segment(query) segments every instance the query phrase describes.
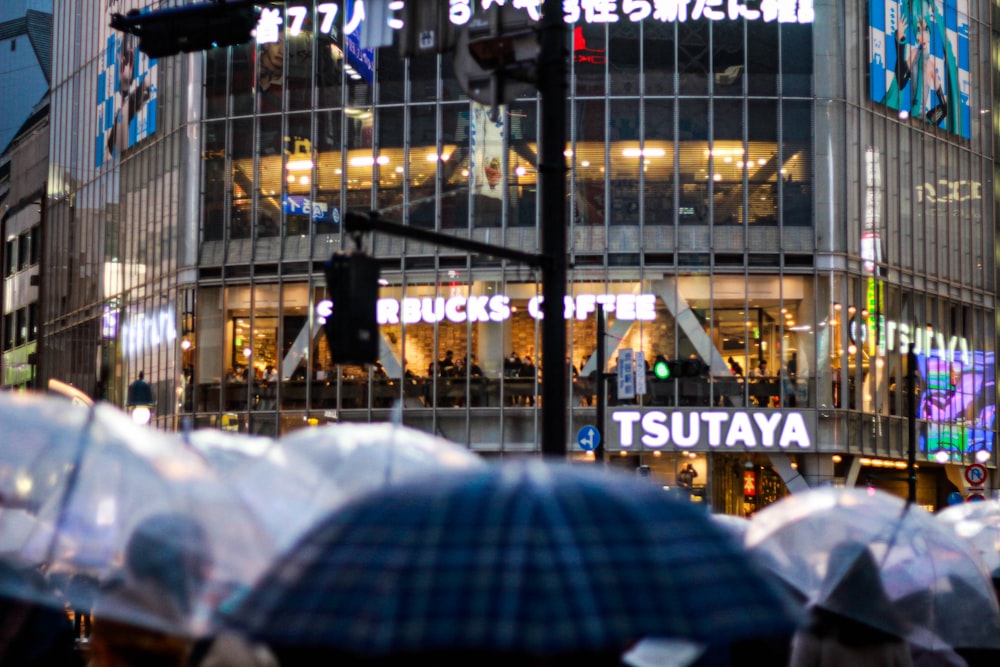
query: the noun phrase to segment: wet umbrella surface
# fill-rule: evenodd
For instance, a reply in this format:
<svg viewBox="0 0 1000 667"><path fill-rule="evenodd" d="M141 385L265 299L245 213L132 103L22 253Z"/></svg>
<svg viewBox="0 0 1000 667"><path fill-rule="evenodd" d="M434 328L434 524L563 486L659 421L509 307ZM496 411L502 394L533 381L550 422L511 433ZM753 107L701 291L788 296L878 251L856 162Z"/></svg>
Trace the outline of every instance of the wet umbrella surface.
<svg viewBox="0 0 1000 667"><path fill-rule="evenodd" d="M488 651L510 654L554 655L583 651L620 651L638 637L676 637L709 643L786 634L795 626L784 600L748 557L742 547L699 508L677 501L654 486L618 474L538 462L496 465L477 470L443 473L431 479L391 487L337 510L280 559L232 616L231 625L275 647L315 647L370 656L441 651Z"/></svg>

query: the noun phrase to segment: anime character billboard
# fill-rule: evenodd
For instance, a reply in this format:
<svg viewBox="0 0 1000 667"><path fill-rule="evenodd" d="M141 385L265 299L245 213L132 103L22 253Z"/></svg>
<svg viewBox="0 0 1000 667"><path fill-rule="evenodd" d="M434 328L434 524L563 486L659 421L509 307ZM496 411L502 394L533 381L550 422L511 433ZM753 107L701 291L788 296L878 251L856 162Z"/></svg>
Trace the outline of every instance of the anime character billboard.
<svg viewBox="0 0 1000 667"><path fill-rule="evenodd" d="M873 100L914 118L918 118L965 138L970 137L970 92L968 0L871 0L869 7L870 53L870 93Z"/></svg>
<svg viewBox="0 0 1000 667"><path fill-rule="evenodd" d="M970 364L962 360L962 353L949 353L944 356L919 355L917 365L922 384L918 401L918 418L925 421L920 433L920 450L927 460L958 463L966 462L965 454L989 455L993 452L995 421L995 356L993 352L976 351L971 354Z"/></svg>
<svg viewBox="0 0 1000 667"><path fill-rule="evenodd" d="M122 150L131 147L155 132L157 107L156 60L149 58L138 49L137 37L126 33L112 33L107 37L106 48L102 55L103 67L99 70L97 86L97 117L98 125L95 140L95 167L101 167L106 161L119 158Z"/></svg>

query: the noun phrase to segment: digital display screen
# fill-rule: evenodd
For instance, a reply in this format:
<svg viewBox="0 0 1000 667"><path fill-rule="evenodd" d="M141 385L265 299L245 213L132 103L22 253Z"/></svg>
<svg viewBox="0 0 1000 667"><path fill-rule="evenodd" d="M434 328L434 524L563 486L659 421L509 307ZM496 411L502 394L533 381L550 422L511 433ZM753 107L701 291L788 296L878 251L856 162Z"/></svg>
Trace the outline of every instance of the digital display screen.
<svg viewBox="0 0 1000 667"><path fill-rule="evenodd" d="M957 2L953 0L871 0L869 6L870 51L869 56L871 99L898 111L901 117L919 119L965 138L970 138L970 97L969 24L967 0Z"/></svg>
<svg viewBox="0 0 1000 667"><path fill-rule="evenodd" d="M139 50L137 38L131 34L114 32L108 36L97 83L97 114L98 124L95 140L95 167L99 168L109 161L119 158L122 151L135 145L155 132L157 110L156 59L151 59Z"/></svg>

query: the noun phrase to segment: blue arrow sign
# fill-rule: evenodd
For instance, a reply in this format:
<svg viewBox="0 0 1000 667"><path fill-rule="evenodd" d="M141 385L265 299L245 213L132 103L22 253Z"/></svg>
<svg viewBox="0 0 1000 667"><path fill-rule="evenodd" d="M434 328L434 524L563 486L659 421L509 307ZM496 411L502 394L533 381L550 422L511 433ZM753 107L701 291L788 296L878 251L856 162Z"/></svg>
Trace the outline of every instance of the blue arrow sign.
<svg viewBox="0 0 1000 667"><path fill-rule="evenodd" d="M601 442L601 438L600 433L596 427L588 425L581 428L577 434L577 441L581 449L585 451L594 451Z"/></svg>

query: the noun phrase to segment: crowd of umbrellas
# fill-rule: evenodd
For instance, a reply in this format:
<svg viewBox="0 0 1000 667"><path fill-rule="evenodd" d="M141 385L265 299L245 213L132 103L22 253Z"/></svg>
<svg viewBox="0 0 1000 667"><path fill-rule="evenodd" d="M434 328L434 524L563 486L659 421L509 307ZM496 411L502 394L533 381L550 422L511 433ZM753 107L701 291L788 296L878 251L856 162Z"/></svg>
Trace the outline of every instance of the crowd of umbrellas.
<svg viewBox="0 0 1000 667"><path fill-rule="evenodd" d="M958 504L935 515L885 492L824 487L789 495L746 519L709 513L704 506L666 492L652 480L586 465L525 460L488 462L460 445L398 424L342 424L304 428L278 439L211 430L167 433L136 425L112 405L79 406L55 396L3 392L0 396L0 664L176 665L180 666L358 664L498 664L514 660L546 665L660 667L727 665L995 665L1000 655L1000 616L993 576L1000 578L1000 502ZM61 632L71 618L93 622ZM59 651L59 642L68 638L72 651Z"/></svg>

